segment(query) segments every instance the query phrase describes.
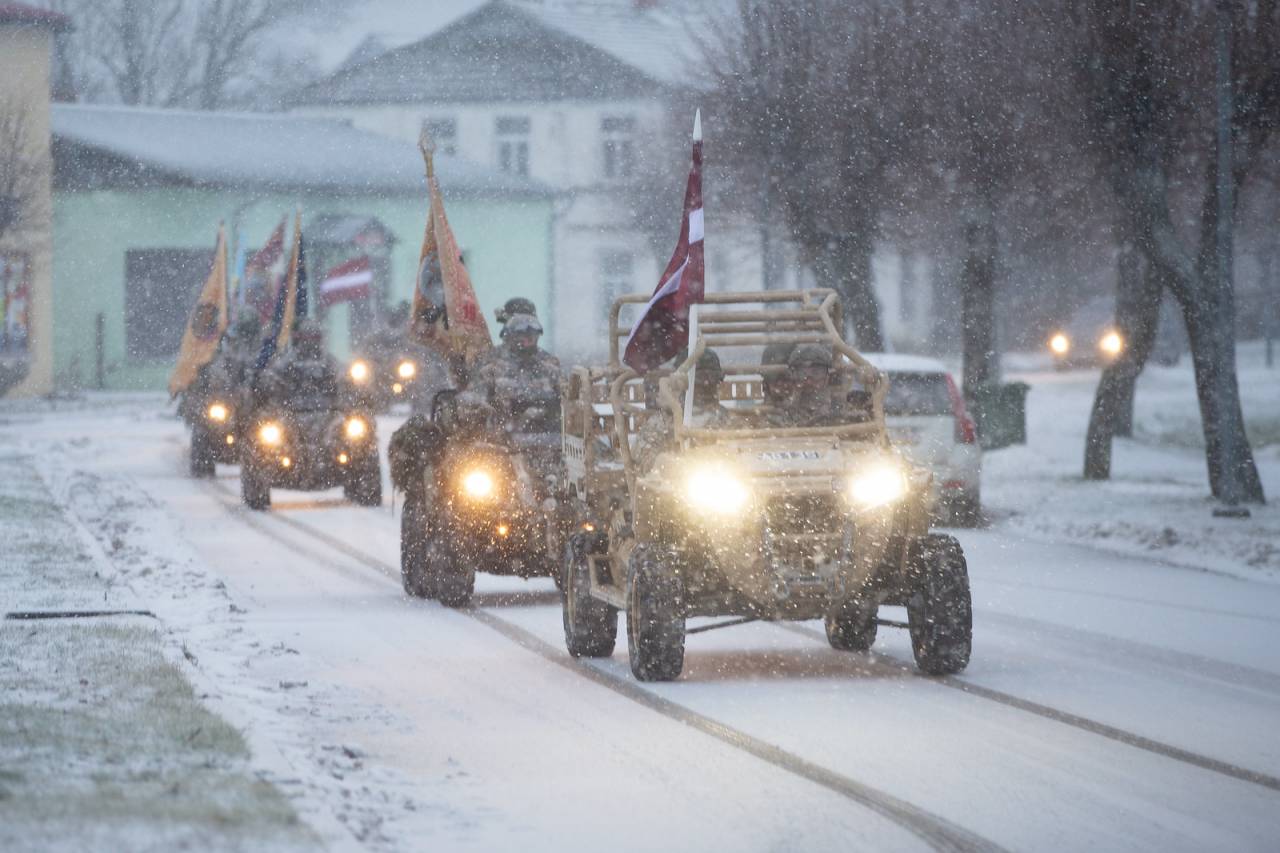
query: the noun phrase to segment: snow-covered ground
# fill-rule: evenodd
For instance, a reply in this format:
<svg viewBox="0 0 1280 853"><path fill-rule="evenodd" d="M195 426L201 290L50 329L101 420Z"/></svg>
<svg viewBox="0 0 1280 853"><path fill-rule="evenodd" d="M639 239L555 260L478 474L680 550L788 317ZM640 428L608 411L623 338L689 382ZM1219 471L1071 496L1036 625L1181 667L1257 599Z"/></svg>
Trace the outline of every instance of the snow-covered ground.
<svg viewBox="0 0 1280 853"><path fill-rule="evenodd" d="M988 529L958 532L969 558L975 601L975 656L963 676L938 680L916 675L905 635L885 628L870 656L829 650L819 624L755 625L691 637L685 675L673 684L640 686L629 675L624 642L612 660L580 664L564 653L557 596L551 583L480 577L475 609L457 612L404 597L397 582L398 520L391 507L358 509L329 494L279 493L269 515L241 510L233 468L202 484L185 477L185 433L158 397L93 397L57 405L0 403L0 441L34 465L52 496L90 538L112 587L158 616L163 646L210 711L235 725L252 751L251 772L284 796L313 833L331 847L381 850L920 849L1274 849L1280 834L1280 585L1275 582L1278 517L1269 505L1244 522L1211 518L1202 460L1185 445L1196 413L1188 369L1151 370L1139 386L1138 437L1118 444L1113 482L1084 483L1078 473L1094 373L1029 372L1031 444L989 455L983 488L994 520ZM1249 361L1243 376L1247 414L1256 426L1280 421L1277 376ZM1274 442L1257 450L1268 492L1280 496L1280 459ZM27 797L26 778L11 780L6 757L0 785ZM204 847L236 847L231 827L226 840L204 839ZM15 577L0 576L6 609ZM14 800L0 793L0 825ZM48 815L42 825L57 834L61 818ZM43 848L19 838L6 848Z"/></svg>

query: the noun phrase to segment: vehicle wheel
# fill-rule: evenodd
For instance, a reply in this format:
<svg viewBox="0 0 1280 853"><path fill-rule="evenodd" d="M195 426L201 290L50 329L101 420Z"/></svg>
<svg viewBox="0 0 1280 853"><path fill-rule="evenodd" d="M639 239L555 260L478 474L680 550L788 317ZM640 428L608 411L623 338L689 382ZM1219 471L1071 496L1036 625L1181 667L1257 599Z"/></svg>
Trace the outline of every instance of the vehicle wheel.
<svg viewBox="0 0 1280 853"><path fill-rule="evenodd" d="M352 502L360 506L380 506L382 502L382 486L377 456L373 456L359 471L350 472L348 480L344 484L343 488L345 497Z"/></svg>
<svg viewBox="0 0 1280 853"><path fill-rule="evenodd" d="M215 476L215 452L212 435L199 424L192 428L190 443L189 463L191 476L198 478L209 478Z"/></svg>
<svg viewBox="0 0 1280 853"><path fill-rule="evenodd" d="M878 606L872 606L854 597L850 597L840 604L836 610L825 617L825 627L828 640L832 648L843 651L865 652L871 648L877 636L877 618Z"/></svg>
<svg viewBox="0 0 1280 853"><path fill-rule="evenodd" d="M931 534L916 541L911 548L910 565L916 587L907 601L908 623L915 660L920 670L931 675L953 674L964 669L970 659L972 634L972 612L967 566L961 546L952 536Z"/></svg>
<svg viewBox="0 0 1280 853"><path fill-rule="evenodd" d="M638 545L629 560L626 597L627 603L626 617L631 668L636 678L642 681L669 681L678 677L683 667L685 636L685 620L682 585L678 576L673 573L672 561L659 550L646 545Z"/></svg>
<svg viewBox="0 0 1280 853"><path fill-rule="evenodd" d="M265 510L270 508L271 503L270 484L257 470L257 466L247 458L242 463L240 476L242 501L249 508L253 510Z"/></svg>
<svg viewBox="0 0 1280 853"><path fill-rule="evenodd" d="M610 658L616 645L617 629L617 612L615 608L590 596L590 572L585 537L577 533L566 542L563 569L563 623L567 650L574 657Z"/></svg>
<svg viewBox="0 0 1280 853"><path fill-rule="evenodd" d="M435 596L443 605L453 608L466 607L470 602L474 591L475 579L474 568L461 566L449 542L442 536L433 531L429 534L426 549L426 558L429 582L434 585Z"/></svg>
<svg viewBox="0 0 1280 853"><path fill-rule="evenodd" d="M400 536L402 585L408 595L420 598L430 598L434 596L427 563L427 539L428 531L422 497L407 496L401 514L401 529Z"/></svg>

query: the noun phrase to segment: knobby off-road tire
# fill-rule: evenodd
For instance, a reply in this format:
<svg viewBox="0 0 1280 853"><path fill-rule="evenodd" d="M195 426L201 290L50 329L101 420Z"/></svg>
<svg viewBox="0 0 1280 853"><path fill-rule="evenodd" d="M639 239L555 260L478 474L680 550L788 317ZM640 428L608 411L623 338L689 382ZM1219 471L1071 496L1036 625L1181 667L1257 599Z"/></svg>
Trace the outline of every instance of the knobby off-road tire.
<svg viewBox="0 0 1280 853"><path fill-rule="evenodd" d="M828 641L832 648L840 651L865 652L871 648L877 636L877 618L878 606L862 601L855 597L848 598L834 611L825 617L825 625Z"/></svg>
<svg viewBox="0 0 1280 853"><path fill-rule="evenodd" d="M190 440L189 465L191 476L197 478L213 478L216 470L213 437L202 425L197 424L192 428Z"/></svg>
<svg viewBox="0 0 1280 853"><path fill-rule="evenodd" d="M406 498L401 514L401 529L400 533L402 586L408 595L419 598L432 598L434 592L427 561L427 520L422 498L410 495Z"/></svg>
<svg viewBox="0 0 1280 853"><path fill-rule="evenodd" d="M270 485L257 469L257 465L247 455L242 463L240 476L242 501L249 509L258 511L267 510L271 505Z"/></svg>
<svg viewBox="0 0 1280 853"><path fill-rule="evenodd" d="M455 608L466 607L470 602L474 592L475 578L474 568L463 565L447 537L447 532L439 532L439 528L431 528L426 547L426 559L429 581L434 588L434 595L444 606Z"/></svg>
<svg viewBox="0 0 1280 853"><path fill-rule="evenodd" d="M964 669L970 659L972 638L972 607L966 561L960 545L952 536L931 534L916 541L911 548L910 562L915 588L907 602L908 621L914 656L919 669L929 675L953 674Z"/></svg>
<svg viewBox="0 0 1280 853"><path fill-rule="evenodd" d="M343 484L344 495L348 500L360 506L369 507L380 506L382 501L382 486L378 458L375 454L371 459L365 462L358 471L349 472L349 479Z"/></svg>
<svg viewBox="0 0 1280 853"><path fill-rule="evenodd" d="M633 552L629 561L626 594L627 608L626 619L631 670L639 681L669 681L678 677L683 667L685 640L685 618L682 582L674 572L673 559L661 550L648 545L638 545Z"/></svg>
<svg viewBox="0 0 1280 853"><path fill-rule="evenodd" d="M615 648L617 633L617 612L615 608L590 596L590 569L585 537L576 533L566 542L563 569L564 576L562 610L566 646L572 657L611 657Z"/></svg>

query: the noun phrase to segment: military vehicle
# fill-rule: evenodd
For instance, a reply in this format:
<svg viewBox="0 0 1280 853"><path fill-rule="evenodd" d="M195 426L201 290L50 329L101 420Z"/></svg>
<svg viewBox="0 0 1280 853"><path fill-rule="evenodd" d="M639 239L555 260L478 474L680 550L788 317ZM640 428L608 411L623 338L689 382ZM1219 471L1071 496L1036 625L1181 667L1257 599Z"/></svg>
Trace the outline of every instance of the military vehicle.
<svg viewBox="0 0 1280 853"><path fill-rule="evenodd" d="M610 317L610 361L604 368L575 367L567 383L564 405L564 451L573 516L564 551L563 616L566 644L572 656L609 657L615 648L618 611L625 611L630 666L638 680L672 680L682 672L687 634L751 621L823 619L832 648L865 652L882 624L908 628L917 666L928 674L954 673L967 666L971 643L971 606L965 557L955 538L929 533L931 473L913 466L888 443L883 410L887 379L841 339L840 302L832 290L710 294L691 310L688 357L678 366L640 376L620 362L619 345L631 331L618 320L625 305L646 303L646 294L616 299ZM858 401L848 418L827 426L780 427L767 387L786 367L761 363L764 346L807 343L828 346L833 353L831 398ZM695 365L708 346L719 354L725 374L719 394L729 415L710 426L697 426L691 412ZM638 465L634 445L644 422L665 412L674 430L668 445L647 470ZM887 604L907 607L907 624L878 618L879 607ZM725 621L689 628L692 617L730 617Z"/></svg>
<svg viewBox="0 0 1280 853"><path fill-rule="evenodd" d="M240 434L237 428L237 416L239 409L239 395L227 392L202 395L189 401L184 400L184 407L190 410L183 413L191 426L189 463L191 475L198 477L213 477L216 464L235 464L238 460Z"/></svg>
<svg viewBox="0 0 1280 853"><path fill-rule="evenodd" d="M521 447L490 424L468 424L466 413L459 413L455 391L441 391L435 396L430 421L415 416L393 436L390 456L393 480L407 495L401 517L401 564L403 588L411 596L437 599L450 608L466 606L472 597L477 572L509 576L559 578L559 482L547 483ZM559 398L548 401L549 415L559 422Z"/></svg>
<svg viewBox="0 0 1280 853"><path fill-rule="evenodd" d="M330 396L299 405L296 401L287 407L267 403L254 410L244 425L240 456L242 501L250 509L263 510L271 506L271 487L310 491L342 486L346 497L360 506L378 506L382 499L380 470L375 420L371 413L349 401L350 393L340 393L336 399Z"/></svg>

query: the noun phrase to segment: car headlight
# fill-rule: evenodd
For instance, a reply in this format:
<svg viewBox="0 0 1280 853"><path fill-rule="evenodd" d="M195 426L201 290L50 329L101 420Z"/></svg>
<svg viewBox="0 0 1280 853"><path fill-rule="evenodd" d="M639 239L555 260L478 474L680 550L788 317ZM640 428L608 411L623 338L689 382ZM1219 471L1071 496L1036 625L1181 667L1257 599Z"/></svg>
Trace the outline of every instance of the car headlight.
<svg viewBox="0 0 1280 853"><path fill-rule="evenodd" d="M406 380L411 379L416 375L416 365L411 361L406 361L401 362L398 366L397 373L399 377Z"/></svg>
<svg viewBox="0 0 1280 853"><path fill-rule="evenodd" d="M1070 341L1066 334L1061 333L1057 333L1050 338L1049 347L1054 354L1062 356L1067 354L1070 349Z"/></svg>
<svg viewBox="0 0 1280 853"><path fill-rule="evenodd" d="M357 440L363 438L367 433L368 427L364 420L358 417L350 417L345 424L345 433L348 439Z"/></svg>
<svg viewBox="0 0 1280 853"><path fill-rule="evenodd" d="M854 476L850 484L850 496L855 503L864 508L871 508L888 504L898 500L906 493L907 486L904 474L899 468L885 463Z"/></svg>
<svg viewBox="0 0 1280 853"><path fill-rule="evenodd" d="M281 443L283 436L283 431L279 424L272 422L268 422L261 426L258 433L258 437L261 443L271 446L275 446Z"/></svg>
<svg viewBox="0 0 1280 853"><path fill-rule="evenodd" d="M460 483L463 494L470 499L478 501L485 501L490 500L496 496L496 483L493 476L487 471L479 468L469 470L463 474Z"/></svg>
<svg viewBox="0 0 1280 853"><path fill-rule="evenodd" d="M1124 344L1122 336L1116 331L1110 331L1103 335L1098 344L1100 349L1109 356L1114 356L1119 355L1123 348Z"/></svg>
<svg viewBox="0 0 1280 853"><path fill-rule="evenodd" d="M370 371L367 363L362 360L357 360L352 363L349 368L349 375L352 380L357 383L363 383L368 379Z"/></svg>
<svg viewBox="0 0 1280 853"><path fill-rule="evenodd" d="M749 487L733 472L720 467L708 466L694 469L688 476L685 483L685 496L689 504L699 510L720 515L729 515L741 511L746 505L750 497Z"/></svg>
<svg viewBox="0 0 1280 853"><path fill-rule="evenodd" d="M212 403L207 410L207 416L212 420L218 422L225 422L229 415L229 410L223 403Z"/></svg>

